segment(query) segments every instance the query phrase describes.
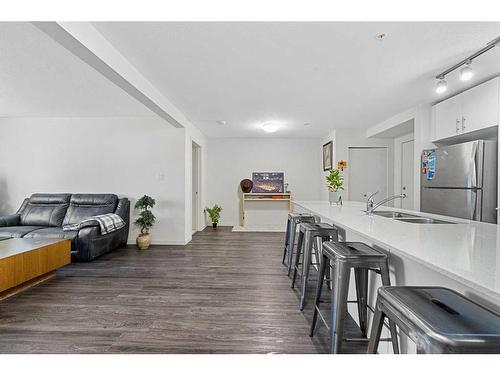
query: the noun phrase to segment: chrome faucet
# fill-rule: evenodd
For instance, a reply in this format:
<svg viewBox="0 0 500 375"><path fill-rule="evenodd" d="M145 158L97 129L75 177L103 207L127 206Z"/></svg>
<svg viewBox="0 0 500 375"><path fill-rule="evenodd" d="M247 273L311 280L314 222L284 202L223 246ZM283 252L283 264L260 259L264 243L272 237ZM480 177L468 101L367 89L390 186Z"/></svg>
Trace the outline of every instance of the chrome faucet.
<svg viewBox="0 0 500 375"><path fill-rule="evenodd" d="M378 191L369 196L367 199L366 206L366 214L368 215L372 215L375 210L382 205L388 202L399 198L403 199L406 198L406 194L394 195L390 197L384 199L376 204L374 204L373 198L377 193L378 195Z"/></svg>

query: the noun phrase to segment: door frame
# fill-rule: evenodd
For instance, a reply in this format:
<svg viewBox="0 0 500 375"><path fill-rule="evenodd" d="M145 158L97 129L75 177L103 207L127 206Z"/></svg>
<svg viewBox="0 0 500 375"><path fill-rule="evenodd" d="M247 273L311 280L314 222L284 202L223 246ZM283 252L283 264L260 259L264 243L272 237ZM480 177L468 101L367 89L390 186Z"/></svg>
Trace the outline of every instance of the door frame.
<svg viewBox="0 0 500 375"><path fill-rule="evenodd" d="M200 211L201 205L201 181L202 175L201 171L202 167L201 164L201 158L202 146L193 140L191 142L191 153L192 157L191 164L191 212L192 216L191 221L191 229L192 233L196 232L203 229L200 224L203 220L200 220L201 215ZM194 198L194 192L197 191L196 198ZM193 178L196 172L196 179Z"/></svg>

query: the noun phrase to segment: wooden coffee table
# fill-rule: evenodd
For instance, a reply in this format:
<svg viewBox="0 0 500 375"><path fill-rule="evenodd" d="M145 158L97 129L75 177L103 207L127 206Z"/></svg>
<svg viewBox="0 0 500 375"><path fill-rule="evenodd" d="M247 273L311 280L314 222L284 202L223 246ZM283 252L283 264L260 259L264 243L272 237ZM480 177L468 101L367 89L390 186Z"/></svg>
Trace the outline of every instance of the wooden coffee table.
<svg viewBox="0 0 500 375"><path fill-rule="evenodd" d="M4 239L0 241L0 301L29 288L39 284L55 276L57 269L71 263L71 240L31 239L16 238L14 239Z"/></svg>

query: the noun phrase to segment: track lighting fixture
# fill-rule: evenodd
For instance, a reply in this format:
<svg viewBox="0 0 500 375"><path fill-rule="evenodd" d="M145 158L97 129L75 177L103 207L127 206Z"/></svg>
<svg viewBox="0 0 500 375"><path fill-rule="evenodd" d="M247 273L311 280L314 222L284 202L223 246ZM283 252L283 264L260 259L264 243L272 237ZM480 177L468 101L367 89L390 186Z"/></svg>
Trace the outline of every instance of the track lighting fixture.
<svg viewBox="0 0 500 375"><path fill-rule="evenodd" d="M437 83L436 86L436 93L441 94L447 91L447 83L445 79L444 81L444 77L441 77Z"/></svg>
<svg viewBox="0 0 500 375"><path fill-rule="evenodd" d="M463 81L467 81L471 79L473 77L474 73L471 67L471 61L469 61L460 71L460 80Z"/></svg>
<svg viewBox="0 0 500 375"><path fill-rule="evenodd" d="M486 44L486 46L476 52L453 66L442 72L435 77L438 81L436 85L436 93L441 94L447 91L447 83L444 78L445 76L459 68L460 68L460 81L466 81L470 80L473 76L474 72L471 66L473 60L496 46L500 46L500 36L490 42Z"/></svg>

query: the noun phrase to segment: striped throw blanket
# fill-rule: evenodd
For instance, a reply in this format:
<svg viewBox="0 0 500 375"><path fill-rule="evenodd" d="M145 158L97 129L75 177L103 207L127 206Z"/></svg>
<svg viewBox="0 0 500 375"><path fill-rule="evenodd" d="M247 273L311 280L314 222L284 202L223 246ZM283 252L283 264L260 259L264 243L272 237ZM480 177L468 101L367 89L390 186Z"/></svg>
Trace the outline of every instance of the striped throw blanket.
<svg viewBox="0 0 500 375"><path fill-rule="evenodd" d="M100 227L101 231L101 234L107 234L113 232L122 228L126 225L123 219L119 215L110 213L112 214L106 214L93 216L87 219L83 220L79 223L66 225L63 226L63 230L66 231L79 230L85 227L92 226L97 223Z"/></svg>

